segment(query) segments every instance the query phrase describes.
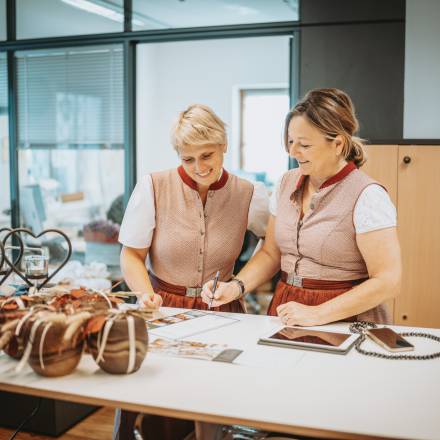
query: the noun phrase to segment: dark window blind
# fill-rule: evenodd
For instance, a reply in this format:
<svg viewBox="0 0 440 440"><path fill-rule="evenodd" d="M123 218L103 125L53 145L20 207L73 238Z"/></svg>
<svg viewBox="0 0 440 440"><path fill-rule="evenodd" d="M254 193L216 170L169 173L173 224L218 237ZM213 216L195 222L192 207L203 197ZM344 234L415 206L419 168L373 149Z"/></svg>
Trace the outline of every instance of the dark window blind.
<svg viewBox="0 0 440 440"><path fill-rule="evenodd" d="M113 46L26 52L17 53L18 120L19 142L20 148L123 148L123 53L120 45Z"/></svg>

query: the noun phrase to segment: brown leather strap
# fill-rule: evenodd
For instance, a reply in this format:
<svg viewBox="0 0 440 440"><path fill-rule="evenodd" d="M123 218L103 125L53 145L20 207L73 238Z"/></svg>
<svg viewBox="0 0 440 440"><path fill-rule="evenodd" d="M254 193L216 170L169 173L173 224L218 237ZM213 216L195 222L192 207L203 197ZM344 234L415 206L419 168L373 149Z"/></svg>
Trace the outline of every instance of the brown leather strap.
<svg viewBox="0 0 440 440"><path fill-rule="evenodd" d="M160 279L150 272L149 271L149 276L152 285L155 290L162 290L168 293L170 293L182 296L201 296L199 295L188 295L188 289L185 287L181 286L177 286L166 282Z"/></svg>
<svg viewBox="0 0 440 440"><path fill-rule="evenodd" d="M350 280L344 281L340 281L324 280L303 278L299 277L295 277L295 282L292 281L292 276L289 277L289 274L283 271L281 273L281 280L288 284L307 289L330 290L344 289L348 289L365 281L367 279Z"/></svg>

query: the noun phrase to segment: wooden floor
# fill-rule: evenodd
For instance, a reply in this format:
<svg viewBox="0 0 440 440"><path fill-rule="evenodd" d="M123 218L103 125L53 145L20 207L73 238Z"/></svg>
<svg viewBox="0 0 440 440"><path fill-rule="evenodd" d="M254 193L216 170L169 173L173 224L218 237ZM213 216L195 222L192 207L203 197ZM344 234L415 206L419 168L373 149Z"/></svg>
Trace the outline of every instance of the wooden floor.
<svg viewBox="0 0 440 440"><path fill-rule="evenodd" d="M112 437L114 409L105 407L100 409L69 430L63 435L57 438L57 440L110 440ZM23 432L17 435L15 439L18 440L44 440L53 439L55 438ZM8 440L15 430L0 428L0 440Z"/></svg>

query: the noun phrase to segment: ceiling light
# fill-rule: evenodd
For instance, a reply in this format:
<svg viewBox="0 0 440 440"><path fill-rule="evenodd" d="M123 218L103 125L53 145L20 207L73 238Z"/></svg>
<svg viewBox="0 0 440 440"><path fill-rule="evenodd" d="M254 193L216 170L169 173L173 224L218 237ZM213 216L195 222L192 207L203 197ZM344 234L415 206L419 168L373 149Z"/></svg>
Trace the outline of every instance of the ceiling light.
<svg viewBox="0 0 440 440"><path fill-rule="evenodd" d="M62 0L63 2L72 6L107 18L120 23L124 22L124 15L120 12L114 10L107 6L104 6L88 0Z"/></svg>
<svg viewBox="0 0 440 440"><path fill-rule="evenodd" d="M65 3L69 5L88 12L93 13L98 15L120 23L124 23L124 16L123 7L112 4L103 0L61 0ZM141 27L147 27L147 25L160 28L171 27L167 24L146 16L133 12L132 15L132 24Z"/></svg>

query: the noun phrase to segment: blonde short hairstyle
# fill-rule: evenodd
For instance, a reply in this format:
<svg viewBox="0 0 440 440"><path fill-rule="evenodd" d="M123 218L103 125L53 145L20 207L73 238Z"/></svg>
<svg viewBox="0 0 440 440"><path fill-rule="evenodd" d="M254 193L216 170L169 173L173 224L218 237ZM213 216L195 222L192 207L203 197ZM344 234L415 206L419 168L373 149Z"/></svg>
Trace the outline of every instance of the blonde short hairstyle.
<svg viewBox="0 0 440 440"><path fill-rule="evenodd" d="M214 113L212 109L207 106L199 104L193 104L185 110L181 112L171 131L171 140L172 144L176 150L187 145L196 146L203 146L212 145L225 146L227 143L227 139L225 127L225 123Z"/></svg>

